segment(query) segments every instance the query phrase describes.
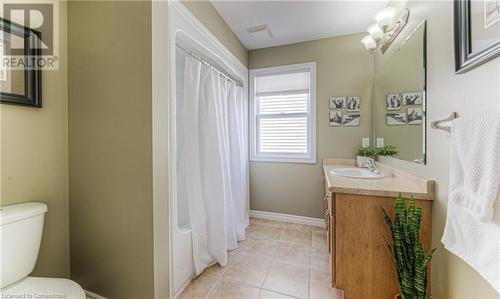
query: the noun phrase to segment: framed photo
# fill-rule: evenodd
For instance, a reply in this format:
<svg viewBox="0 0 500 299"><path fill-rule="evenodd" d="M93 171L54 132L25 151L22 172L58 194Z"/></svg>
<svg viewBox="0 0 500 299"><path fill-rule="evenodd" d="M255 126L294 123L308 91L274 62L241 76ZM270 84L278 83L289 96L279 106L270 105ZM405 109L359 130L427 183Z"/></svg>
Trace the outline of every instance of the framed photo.
<svg viewBox="0 0 500 299"><path fill-rule="evenodd" d="M401 95L399 94L389 94L387 95L386 104L387 110L391 111L392 110L400 110L401 104Z"/></svg>
<svg viewBox="0 0 500 299"><path fill-rule="evenodd" d="M500 20L500 1L498 0L484 0L484 28L486 29L488 28Z"/></svg>
<svg viewBox="0 0 500 299"><path fill-rule="evenodd" d="M334 127L341 126L342 120L342 112L340 111L330 111L329 116L329 121L330 127Z"/></svg>
<svg viewBox="0 0 500 299"><path fill-rule="evenodd" d="M422 105L423 101L421 92L411 92L409 93L403 93L402 96L402 103L404 106L413 105Z"/></svg>
<svg viewBox="0 0 500 299"><path fill-rule="evenodd" d="M455 70L457 74L462 74L500 55L500 34L498 34L500 27L500 4L498 0L484 0L480 1L470 0L454 0L454 21L455 43Z"/></svg>
<svg viewBox="0 0 500 299"><path fill-rule="evenodd" d="M348 96L346 102L347 111L352 112L359 112L360 110L360 97L358 96Z"/></svg>
<svg viewBox="0 0 500 299"><path fill-rule="evenodd" d="M405 125L407 121L407 118L406 113L402 112L398 112L396 113L387 113L386 116L386 124L390 126L403 125Z"/></svg>
<svg viewBox="0 0 500 299"><path fill-rule="evenodd" d="M329 108L332 109L341 109L346 108L346 97L331 97L329 100Z"/></svg>
<svg viewBox="0 0 500 299"><path fill-rule="evenodd" d="M423 113L422 108L418 107L414 107L412 108L407 108L407 123L410 125L421 125L423 121Z"/></svg>
<svg viewBox="0 0 500 299"><path fill-rule="evenodd" d="M360 114L347 114L343 116L343 119L342 124L345 126L359 126L360 124Z"/></svg>

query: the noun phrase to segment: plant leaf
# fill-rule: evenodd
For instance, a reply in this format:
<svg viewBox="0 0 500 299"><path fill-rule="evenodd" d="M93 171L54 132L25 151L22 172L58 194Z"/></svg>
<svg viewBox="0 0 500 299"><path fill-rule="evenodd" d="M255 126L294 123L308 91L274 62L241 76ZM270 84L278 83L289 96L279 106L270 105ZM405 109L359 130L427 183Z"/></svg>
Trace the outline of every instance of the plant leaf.
<svg viewBox="0 0 500 299"><path fill-rule="evenodd" d="M410 197L408 207L405 200L400 193L396 199L394 210L394 219L392 220L386 210L382 208L384 220L392 236L392 245L384 238L394 263L400 287L402 297L406 299L427 299L427 267L436 249L432 249L426 256L420 241L420 227L421 223L422 207L416 206L413 197Z"/></svg>

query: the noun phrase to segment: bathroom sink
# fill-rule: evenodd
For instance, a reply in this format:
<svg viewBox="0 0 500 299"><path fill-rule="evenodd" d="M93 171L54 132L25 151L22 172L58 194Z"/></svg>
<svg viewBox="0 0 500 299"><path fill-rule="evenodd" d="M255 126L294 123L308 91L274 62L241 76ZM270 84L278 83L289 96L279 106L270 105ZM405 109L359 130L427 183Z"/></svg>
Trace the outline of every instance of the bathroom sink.
<svg viewBox="0 0 500 299"><path fill-rule="evenodd" d="M362 168L337 168L337 169L330 170L332 174L342 176L353 178L370 179L377 179L382 178L385 176L379 171L372 172L368 169Z"/></svg>

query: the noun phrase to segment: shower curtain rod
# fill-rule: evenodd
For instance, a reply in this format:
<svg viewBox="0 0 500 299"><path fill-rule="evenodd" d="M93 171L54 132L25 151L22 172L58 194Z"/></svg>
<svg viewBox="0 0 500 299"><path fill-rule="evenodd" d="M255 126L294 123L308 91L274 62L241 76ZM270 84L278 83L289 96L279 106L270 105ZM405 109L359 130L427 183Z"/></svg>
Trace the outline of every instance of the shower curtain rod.
<svg viewBox="0 0 500 299"><path fill-rule="evenodd" d="M206 65L211 67L222 76L229 80L230 81L236 84L237 86L242 87L242 85L235 80L230 77L220 70L218 68L192 52L188 50L177 44L176 43L176 47L177 47L194 58L198 60Z"/></svg>

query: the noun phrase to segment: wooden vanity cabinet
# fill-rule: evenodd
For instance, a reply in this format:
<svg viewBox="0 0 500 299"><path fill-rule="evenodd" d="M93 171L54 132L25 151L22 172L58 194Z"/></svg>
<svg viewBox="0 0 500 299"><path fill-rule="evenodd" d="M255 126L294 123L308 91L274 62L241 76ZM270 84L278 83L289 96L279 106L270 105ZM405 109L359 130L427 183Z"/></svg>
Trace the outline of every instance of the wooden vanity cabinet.
<svg viewBox="0 0 500 299"><path fill-rule="evenodd" d="M327 237L330 256L331 286L344 291L344 299L357 299L361 298L382 299L392 299L399 291L394 265L385 240L391 242L391 237L384 221L381 208L386 209L393 218L395 198L391 197L327 192L325 199L325 219L327 226ZM431 201L420 199L414 202L423 208L421 228L421 241L426 252L431 248ZM428 285L430 290L430 278Z"/></svg>

